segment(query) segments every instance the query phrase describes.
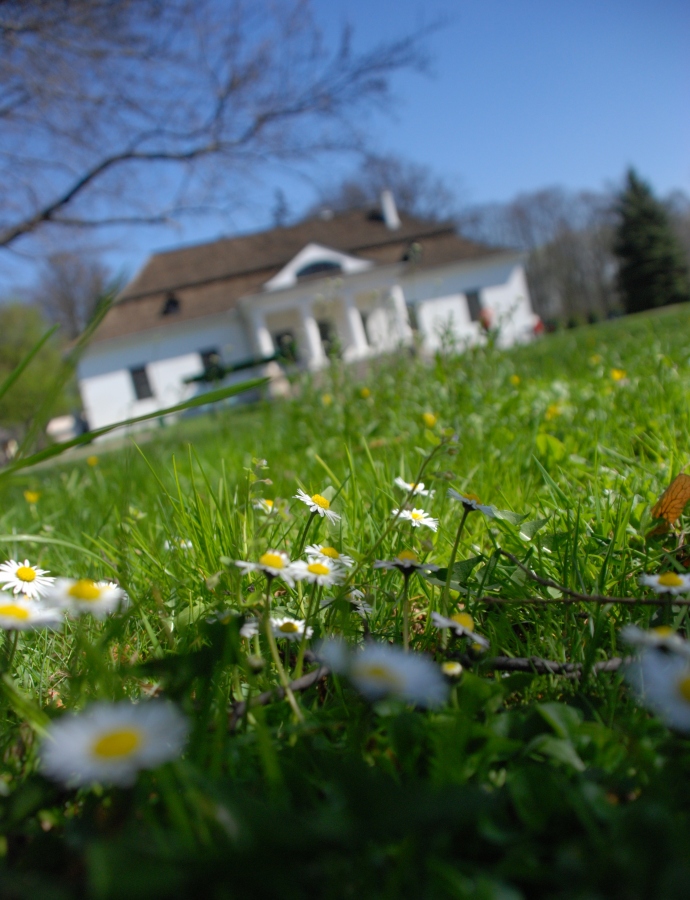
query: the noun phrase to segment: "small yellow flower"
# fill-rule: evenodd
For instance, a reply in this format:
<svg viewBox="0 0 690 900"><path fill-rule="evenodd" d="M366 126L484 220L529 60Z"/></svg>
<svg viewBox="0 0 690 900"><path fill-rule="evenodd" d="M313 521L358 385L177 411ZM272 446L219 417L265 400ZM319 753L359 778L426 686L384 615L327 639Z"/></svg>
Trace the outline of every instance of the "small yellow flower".
<svg viewBox="0 0 690 900"><path fill-rule="evenodd" d="M24 497L28 504L36 504L41 496L40 492L36 491L28 490L24 490Z"/></svg>
<svg viewBox="0 0 690 900"><path fill-rule="evenodd" d="M545 416L545 420L549 421L561 415L562 411L558 403L550 404L546 411Z"/></svg>
<svg viewBox="0 0 690 900"><path fill-rule="evenodd" d="M360 397L363 399L368 399L371 395L371 390L367 387L362 387L360 390Z"/></svg>
<svg viewBox="0 0 690 900"><path fill-rule="evenodd" d="M627 374L625 370L616 368L611 368L610 375L613 380L617 382L623 380Z"/></svg>
<svg viewBox="0 0 690 900"><path fill-rule="evenodd" d="M429 428L433 428L436 424L439 418L434 413L430 412L423 412L422 418L425 424Z"/></svg>
<svg viewBox="0 0 690 900"><path fill-rule="evenodd" d="M514 386L517 387L520 383L521 380L519 375L515 374L512 374L509 379L510 383Z"/></svg>
<svg viewBox="0 0 690 900"><path fill-rule="evenodd" d="M321 398L322 404L327 407L331 405L333 401L332 395L328 393L324 393Z"/></svg>
<svg viewBox="0 0 690 900"><path fill-rule="evenodd" d="M98 465L99 461L98 457L96 455L92 455L88 457L87 456L86 461L87 465L91 467L94 467Z"/></svg>

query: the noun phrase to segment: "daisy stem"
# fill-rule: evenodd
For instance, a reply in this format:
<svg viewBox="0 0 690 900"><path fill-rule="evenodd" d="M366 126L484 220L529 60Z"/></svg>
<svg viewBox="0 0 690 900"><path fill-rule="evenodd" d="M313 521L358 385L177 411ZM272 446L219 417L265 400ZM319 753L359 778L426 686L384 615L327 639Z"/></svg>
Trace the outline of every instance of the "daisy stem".
<svg viewBox="0 0 690 900"><path fill-rule="evenodd" d="M308 532L311 524L317 513L312 510L301 535L298 548L294 555L296 559L301 556L303 549L305 545Z"/></svg>
<svg viewBox="0 0 690 900"><path fill-rule="evenodd" d="M303 722L304 718L292 691L284 668L282 663L271 624L270 611L270 597L272 577L267 575L267 583L264 622L265 631L272 657L287 699L295 715L299 722Z"/></svg>
<svg viewBox="0 0 690 900"><path fill-rule="evenodd" d="M303 632L300 643L294 674L295 679L301 677L305 652L308 629L310 621L315 611L315 601L320 598L322 591L315 581L312 586L312 590L307 610Z"/></svg>
<svg viewBox="0 0 690 900"><path fill-rule="evenodd" d="M451 579L460 540L464 527L466 519L471 510L465 506L452 550L447 570L446 580L443 590L441 604L441 614L447 617L448 611Z"/></svg>
<svg viewBox="0 0 690 900"><path fill-rule="evenodd" d="M18 630L13 630L12 637L8 637L7 652L7 657L5 666L5 670L9 675L17 647L19 634Z"/></svg>
<svg viewBox="0 0 690 900"><path fill-rule="evenodd" d="M402 603L403 619L403 648L406 653L409 649L409 616L410 612L409 593L409 581L410 575L406 573L403 573L404 584L403 585Z"/></svg>

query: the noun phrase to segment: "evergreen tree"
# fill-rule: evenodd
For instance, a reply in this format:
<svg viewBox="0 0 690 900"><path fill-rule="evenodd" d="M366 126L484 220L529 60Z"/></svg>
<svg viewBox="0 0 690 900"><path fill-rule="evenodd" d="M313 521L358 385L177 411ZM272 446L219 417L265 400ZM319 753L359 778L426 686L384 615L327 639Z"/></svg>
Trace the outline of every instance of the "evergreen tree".
<svg viewBox="0 0 690 900"><path fill-rule="evenodd" d="M619 219L614 246L614 251L619 261L618 285L626 312L631 313L679 302L690 300L687 266L680 246L673 232L666 209L654 196L649 185L631 168L627 174L626 184L618 198L617 209Z"/></svg>

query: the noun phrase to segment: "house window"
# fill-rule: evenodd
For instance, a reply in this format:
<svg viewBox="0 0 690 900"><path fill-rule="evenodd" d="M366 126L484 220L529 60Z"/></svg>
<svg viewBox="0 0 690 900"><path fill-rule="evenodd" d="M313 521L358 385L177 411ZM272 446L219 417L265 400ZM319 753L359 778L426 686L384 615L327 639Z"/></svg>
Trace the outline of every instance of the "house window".
<svg viewBox="0 0 690 900"><path fill-rule="evenodd" d="M209 368L218 366L220 359L219 351L215 348L199 351L204 369L206 372Z"/></svg>
<svg viewBox="0 0 690 900"><path fill-rule="evenodd" d="M479 289L465 292L465 295L468 306L471 322L481 321L482 313L482 304Z"/></svg>
<svg viewBox="0 0 690 900"><path fill-rule="evenodd" d="M286 362L293 363L297 361L297 345L294 332L290 330L285 330L272 336L276 350L276 354L281 361Z"/></svg>
<svg viewBox="0 0 690 900"><path fill-rule="evenodd" d="M300 269L296 274L298 279L306 278L317 275L322 275L327 273L334 274L338 272L342 272L342 266L338 262L326 260L320 260L309 264Z"/></svg>
<svg viewBox="0 0 690 900"><path fill-rule="evenodd" d="M153 397L153 393L148 376L146 366L129 369L135 394L137 400L143 400Z"/></svg>
<svg viewBox="0 0 690 900"><path fill-rule="evenodd" d="M164 316L171 315L179 312L180 308L180 301L174 294L170 294L166 299L161 310L161 315Z"/></svg>

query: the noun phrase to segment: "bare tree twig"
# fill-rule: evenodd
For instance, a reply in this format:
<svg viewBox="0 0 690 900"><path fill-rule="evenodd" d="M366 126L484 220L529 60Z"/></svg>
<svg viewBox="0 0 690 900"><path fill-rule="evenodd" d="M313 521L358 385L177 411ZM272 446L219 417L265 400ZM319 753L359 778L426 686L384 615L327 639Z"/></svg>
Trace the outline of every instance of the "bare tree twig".
<svg viewBox="0 0 690 900"><path fill-rule="evenodd" d="M325 678L330 674L330 669L325 666L321 666L291 682L289 686L293 693L304 691ZM249 709L256 706L263 706L282 699L287 695L284 687L277 687L271 690L263 692L250 700ZM230 713L228 729L231 733L235 730L239 721L243 718L247 711L247 701L240 701L232 704Z"/></svg>
<svg viewBox="0 0 690 900"><path fill-rule="evenodd" d="M517 657L497 656L478 661L462 654L460 660L465 668L473 668L478 664L480 669L513 673L520 672L544 675L562 675L570 679L581 678L583 663L565 663L547 660L539 657ZM290 687L293 693L304 691L331 675L331 670L325 666L321 666L291 682ZM260 694L250 700L249 709L258 706L264 706L283 699L286 695L285 688L278 687ZM228 729L231 733L235 731L239 723L248 711L246 701L239 701L231 705L230 710ZM594 664L591 668L592 673L615 672L629 659L618 657L614 657Z"/></svg>
<svg viewBox="0 0 690 900"><path fill-rule="evenodd" d="M498 552L506 557L523 571L534 581L543 586L556 589L567 595L567 598L544 598L508 599L485 597L479 598L485 602L509 602L538 604L559 603L557 604L583 602L605 604L643 605L657 606L666 604L682 606L690 606L690 599L681 599L675 595L670 595L666 597L659 596L655 598L637 598L582 594L557 583L550 579L539 576L517 559L517 557L505 550L498 548Z"/></svg>
<svg viewBox="0 0 690 900"><path fill-rule="evenodd" d="M523 658L518 657L496 656L479 662L480 668L506 672L519 672L548 675L563 675L569 678L580 678L584 665L580 663L564 663L543 659L535 656ZM595 673L604 672L616 672L628 660L620 657L614 657L594 664L590 670ZM468 657L461 657L463 665L473 666L477 662Z"/></svg>

